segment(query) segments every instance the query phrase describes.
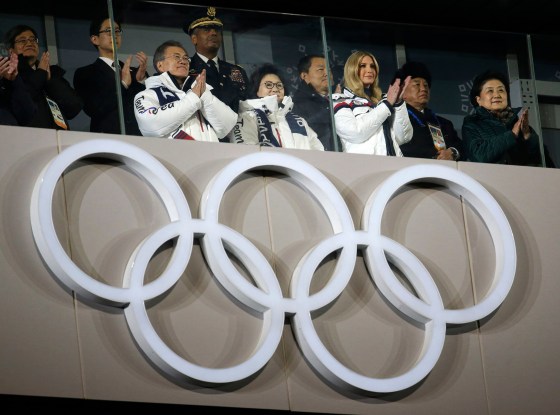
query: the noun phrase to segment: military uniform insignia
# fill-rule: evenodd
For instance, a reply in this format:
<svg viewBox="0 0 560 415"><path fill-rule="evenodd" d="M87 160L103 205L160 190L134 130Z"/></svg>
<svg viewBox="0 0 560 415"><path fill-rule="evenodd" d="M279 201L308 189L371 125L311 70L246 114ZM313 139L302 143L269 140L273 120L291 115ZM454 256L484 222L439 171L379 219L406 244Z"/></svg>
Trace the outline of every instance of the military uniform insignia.
<svg viewBox="0 0 560 415"><path fill-rule="evenodd" d="M233 82L240 83L244 83L244 80L241 71L238 69L235 68L231 70L230 74L230 78Z"/></svg>

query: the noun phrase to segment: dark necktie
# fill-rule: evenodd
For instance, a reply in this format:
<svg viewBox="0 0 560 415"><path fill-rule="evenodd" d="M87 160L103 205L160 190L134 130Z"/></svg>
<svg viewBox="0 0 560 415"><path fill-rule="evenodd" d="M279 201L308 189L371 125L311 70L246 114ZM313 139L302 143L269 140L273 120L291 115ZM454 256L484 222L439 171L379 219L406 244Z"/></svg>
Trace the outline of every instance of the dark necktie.
<svg viewBox="0 0 560 415"><path fill-rule="evenodd" d="M208 72L210 73L211 77L212 78L218 80L219 78L219 74L215 61L209 58L208 63L209 68Z"/></svg>

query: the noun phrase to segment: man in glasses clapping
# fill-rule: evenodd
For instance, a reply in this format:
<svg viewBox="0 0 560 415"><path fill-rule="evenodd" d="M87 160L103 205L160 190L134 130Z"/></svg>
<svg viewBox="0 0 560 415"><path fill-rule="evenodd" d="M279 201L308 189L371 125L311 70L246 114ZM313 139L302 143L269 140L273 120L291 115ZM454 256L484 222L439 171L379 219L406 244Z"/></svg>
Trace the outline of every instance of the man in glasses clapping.
<svg viewBox="0 0 560 415"><path fill-rule="evenodd" d="M110 18L103 16L92 20L89 27L90 42L98 52L98 58L91 64L79 68L75 71L73 82L76 90L84 100L84 111L90 118L90 131L115 134L141 135L135 118L133 105L134 97L145 88L144 82L147 76L147 56L142 50L134 55L129 55L124 61L115 62L115 55L112 34L114 30L114 40L117 50L121 47L123 34L123 30L120 22L116 20L112 22ZM117 88L117 76L122 99L123 111L124 131L122 131L119 115ZM138 67L131 66L133 57L138 61Z"/></svg>
<svg viewBox="0 0 560 415"><path fill-rule="evenodd" d="M57 64L51 65L49 51L44 51L39 58L39 38L37 32L32 27L25 25L17 25L7 31L4 41L10 52L18 55L18 71L37 107L34 118L27 125L31 127L47 128L69 130L68 120L73 119L82 109L83 101L70 84L64 77L66 71Z"/></svg>

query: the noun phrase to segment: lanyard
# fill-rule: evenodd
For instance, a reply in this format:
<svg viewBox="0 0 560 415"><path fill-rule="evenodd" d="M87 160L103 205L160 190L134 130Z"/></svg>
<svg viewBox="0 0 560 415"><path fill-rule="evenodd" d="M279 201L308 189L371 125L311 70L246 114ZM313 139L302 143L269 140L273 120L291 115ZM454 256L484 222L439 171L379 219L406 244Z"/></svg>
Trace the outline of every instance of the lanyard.
<svg viewBox="0 0 560 415"><path fill-rule="evenodd" d="M424 123L412 110L408 109L407 110L408 114L413 117L418 124L422 127L426 127L426 125ZM430 113L433 114L433 117L432 117L440 128L441 128L439 121L435 115L436 114Z"/></svg>

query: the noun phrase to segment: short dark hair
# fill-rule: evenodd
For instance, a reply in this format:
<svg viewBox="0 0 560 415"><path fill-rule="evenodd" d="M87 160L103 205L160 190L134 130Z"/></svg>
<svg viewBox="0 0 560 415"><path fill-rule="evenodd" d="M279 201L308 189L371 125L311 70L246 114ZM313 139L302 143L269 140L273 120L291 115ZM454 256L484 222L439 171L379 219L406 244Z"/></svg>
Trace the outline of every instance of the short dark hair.
<svg viewBox="0 0 560 415"><path fill-rule="evenodd" d="M272 74L277 75L280 80L284 86L284 95L287 96L289 95L288 85L285 81L284 77L276 66L270 63L265 63L258 67L254 71L251 75L249 82L248 95L249 98L258 98L257 94L262 78L267 75Z"/></svg>
<svg viewBox="0 0 560 415"><path fill-rule="evenodd" d="M325 58L325 56L320 54L311 54L303 56L298 62L297 69L299 74L304 73L308 73L311 66L312 60L314 58L326 59Z"/></svg>
<svg viewBox="0 0 560 415"><path fill-rule="evenodd" d="M172 40L168 40L163 43L156 48L153 59L153 65L157 73L161 73L157 67L157 63L165 59L165 53L167 48L172 47L179 47L186 51L185 47L178 41Z"/></svg>
<svg viewBox="0 0 560 415"><path fill-rule="evenodd" d="M498 80L504 84L508 97L508 105L509 103L509 98L510 94L509 81L508 77L503 73L499 71L493 70L487 70L482 73L478 75L474 78L472 87L469 96L471 104L475 107L479 107L476 97L480 96L482 89L483 85L488 81L493 79Z"/></svg>
<svg viewBox="0 0 560 415"><path fill-rule="evenodd" d="M4 44L10 48L14 48L15 44L15 38L22 33L26 31L31 31L36 38L39 38L35 29L27 25L16 25L7 31L4 38Z"/></svg>
<svg viewBox="0 0 560 415"><path fill-rule="evenodd" d="M95 36L99 35L102 25L105 20L109 19L109 16L103 16L103 15L95 18L91 20L89 30L89 36ZM122 29L121 20L117 18L114 18L114 22L117 27ZM98 45L92 45L97 49L98 49Z"/></svg>

